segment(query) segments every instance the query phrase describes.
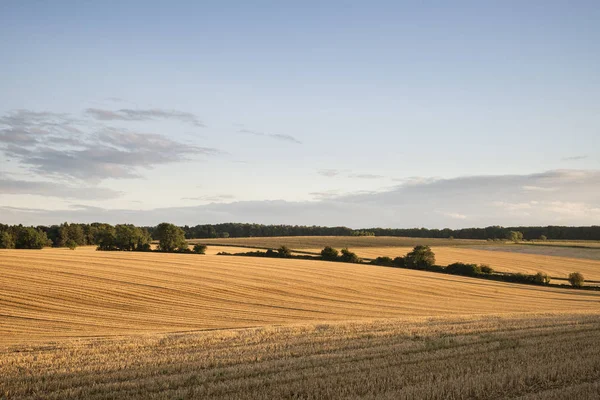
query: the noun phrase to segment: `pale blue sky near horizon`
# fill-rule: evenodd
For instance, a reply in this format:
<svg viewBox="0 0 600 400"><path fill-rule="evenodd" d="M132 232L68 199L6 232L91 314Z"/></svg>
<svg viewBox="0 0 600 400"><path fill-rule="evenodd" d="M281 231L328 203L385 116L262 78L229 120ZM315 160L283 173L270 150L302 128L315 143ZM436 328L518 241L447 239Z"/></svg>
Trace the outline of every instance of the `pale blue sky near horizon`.
<svg viewBox="0 0 600 400"><path fill-rule="evenodd" d="M248 210L209 214L204 204L250 202L269 210L269 201L281 200L311 209L317 204L348 204L360 191L362 201L382 209L385 193L405 193L410 186L412 200L394 199L392 215L373 214L373 225L404 226L467 226L493 223L591 224L600 221L600 189L594 187L600 166L600 4L596 1L317 2L73 1L8 1L0 3L0 154L0 206L7 221L29 223L61 217L103 219L107 210L150 210L188 207L195 210L198 220L188 224L226 220L265 221L265 214ZM426 210L412 192L421 184L423 194L440 182L465 182L464 177L489 176L478 183L481 194L508 177L536 177L554 170L561 183L546 187L526 184L501 189L494 198L448 200L447 184ZM283 213L271 222L355 225L341 217L320 219L321 210L305 216L294 206L293 216ZM81 208L102 210L93 215L78 215ZM583 185L565 194L562 185ZM515 190L524 196L513 199Z"/></svg>

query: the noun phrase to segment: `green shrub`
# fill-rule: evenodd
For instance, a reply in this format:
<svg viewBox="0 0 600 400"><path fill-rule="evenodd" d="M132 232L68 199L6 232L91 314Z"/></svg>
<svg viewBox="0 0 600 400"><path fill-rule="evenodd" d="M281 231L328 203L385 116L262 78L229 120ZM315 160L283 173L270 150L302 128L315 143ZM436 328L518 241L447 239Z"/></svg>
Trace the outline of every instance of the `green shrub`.
<svg viewBox="0 0 600 400"><path fill-rule="evenodd" d="M361 259L354 253L353 253L346 248L341 250L341 255L339 259L343 262L354 263L360 263Z"/></svg>
<svg viewBox="0 0 600 400"><path fill-rule="evenodd" d="M537 272L533 277L534 283L542 285L546 285L550 283L550 277L546 274L541 272Z"/></svg>
<svg viewBox="0 0 600 400"><path fill-rule="evenodd" d="M395 267L404 268L406 267L406 261L405 257L400 256L395 258L394 257L393 264Z"/></svg>
<svg viewBox="0 0 600 400"><path fill-rule="evenodd" d="M446 272L451 274L467 276L477 276L482 274L482 269L476 264L469 264L457 262L449 265L445 268Z"/></svg>
<svg viewBox="0 0 600 400"><path fill-rule="evenodd" d="M66 247L72 250L75 250L77 246L77 243L72 239L68 239L65 243L65 247Z"/></svg>
<svg viewBox="0 0 600 400"><path fill-rule="evenodd" d="M370 263L376 265L388 266L392 266L394 265L394 261L389 257L384 256L382 257L378 257Z"/></svg>
<svg viewBox="0 0 600 400"><path fill-rule="evenodd" d="M494 272L494 271L490 266L483 264L481 264L480 267L481 272L485 274L490 274Z"/></svg>
<svg viewBox="0 0 600 400"><path fill-rule="evenodd" d="M335 261L337 260L339 256L339 251L329 246L326 246L321 252L321 256L323 260L331 261Z"/></svg>
<svg viewBox="0 0 600 400"><path fill-rule="evenodd" d="M574 272L569 275L568 280L573 287L581 288L584 284L584 278L582 274L578 272Z"/></svg>
<svg viewBox="0 0 600 400"><path fill-rule="evenodd" d="M206 245L200 244L195 244L193 247L193 252L197 253L198 254L205 254L207 247Z"/></svg>
<svg viewBox="0 0 600 400"><path fill-rule="evenodd" d="M284 258L288 258L292 256L292 252L291 251L288 247L284 246L281 246L277 251L280 257Z"/></svg>

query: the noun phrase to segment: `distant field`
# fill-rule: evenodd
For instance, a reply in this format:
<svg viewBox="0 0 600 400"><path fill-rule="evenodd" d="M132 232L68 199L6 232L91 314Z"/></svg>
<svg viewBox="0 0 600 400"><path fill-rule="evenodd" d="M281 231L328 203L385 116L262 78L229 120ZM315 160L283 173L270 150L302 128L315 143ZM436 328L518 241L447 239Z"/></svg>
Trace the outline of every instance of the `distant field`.
<svg viewBox="0 0 600 400"><path fill-rule="evenodd" d="M417 318L364 322L328 323L166 335L145 335L109 340L86 339L53 345L27 346L25 350L0 352L0 398L61 400L66 399L328 399L458 399L467 398L486 399L509 398L532 399L591 399L600 397L600 316L579 314L524 315Z"/></svg>
<svg viewBox="0 0 600 400"><path fill-rule="evenodd" d="M265 248L275 248L284 245L297 250L305 249L322 248L325 246L330 246L338 248L349 247L394 247L413 246L421 244L435 246L452 246L485 245L490 243L486 241L481 240L443 239L419 238L395 237L387 237L383 236L373 237L333 236L291 236L289 237L262 237L240 238L214 239L192 239L188 241L194 243L231 245L260 247Z"/></svg>
<svg viewBox="0 0 600 400"><path fill-rule="evenodd" d="M570 247L556 246L512 244L501 244L497 245L473 246L474 249L481 250L508 252L527 254L531 254L562 257L572 258L576 258L600 261L600 247Z"/></svg>
<svg viewBox="0 0 600 400"><path fill-rule="evenodd" d="M557 278L567 278L569 273L577 271L582 273L586 279L600 282L600 261L531 254L521 254L516 252L481 250L477 248L457 247L438 247L432 246L438 265L446 265L456 262L486 264L499 271L507 272L535 273L540 271ZM361 257L371 259L381 256L395 257L404 255L413 249L409 247L400 247L396 248L386 247L368 247L366 248L351 248L351 250ZM316 248L306 250L313 252L320 251ZM506 248L513 248L509 244Z"/></svg>
<svg viewBox="0 0 600 400"><path fill-rule="evenodd" d="M372 266L316 261L214 256L208 255L123 252L100 252L88 250L47 249L41 250L0 250L0 345L56 341L74 338L249 327L287 323L423 316L579 310L593 312L600 312L600 293L512 284L425 272Z"/></svg>
<svg viewBox="0 0 600 400"><path fill-rule="evenodd" d="M579 241L571 240L573 241L565 240L548 240L546 241L538 241L524 242L523 245L543 246L564 247L572 247L589 248L593 248L600 249L600 241Z"/></svg>

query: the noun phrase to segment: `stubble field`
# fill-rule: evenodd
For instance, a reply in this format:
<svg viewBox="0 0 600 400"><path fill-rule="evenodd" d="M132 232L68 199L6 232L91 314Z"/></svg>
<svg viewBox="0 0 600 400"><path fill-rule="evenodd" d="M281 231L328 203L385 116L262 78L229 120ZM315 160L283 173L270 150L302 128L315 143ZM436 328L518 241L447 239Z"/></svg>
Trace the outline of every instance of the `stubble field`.
<svg viewBox="0 0 600 400"><path fill-rule="evenodd" d="M98 252L89 247L73 251L64 249L24 250L0 250L0 399L127 398L150 399L191 398L433 398L497 398L509 395L527 398L594 398L600 391L600 292L529 286L402 269L307 260L215 256L210 250L208 255L122 252Z"/></svg>

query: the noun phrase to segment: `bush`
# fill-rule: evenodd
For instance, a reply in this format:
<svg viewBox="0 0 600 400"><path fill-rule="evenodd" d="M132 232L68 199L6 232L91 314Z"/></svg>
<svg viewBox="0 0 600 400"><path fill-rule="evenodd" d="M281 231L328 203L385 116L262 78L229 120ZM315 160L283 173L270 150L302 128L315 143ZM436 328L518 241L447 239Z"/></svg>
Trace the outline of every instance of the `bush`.
<svg viewBox="0 0 600 400"><path fill-rule="evenodd" d="M292 256L292 252L291 251L288 247L284 246L281 246L277 251L280 257L285 258L289 258Z"/></svg>
<svg viewBox="0 0 600 400"><path fill-rule="evenodd" d="M75 250L77 247L77 243L72 239L68 239L65 243L65 247L70 248L68 249Z"/></svg>
<svg viewBox="0 0 600 400"><path fill-rule="evenodd" d="M332 261L337 261L339 254L338 250L335 249L329 246L326 246L321 252L321 256L323 260Z"/></svg>
<svg viewBox="0 0 600 400"><path fill-rule="evenodd" d="M542 285L546 285L550 283L550 278L547 274L540 272L539 272L534 275L533 276L534 283Z"/></svg>
<svg viewBox="0 0 600 400"><path fill-rule="evenodd" d="M477 276L482 274L481 268L476 264L468 264L459 262L448 265L445 269L446 272L451 274L467 276Z"/></svg>
<svg viewBox="0 0 600 400"><path fill-rule="evenodd" d="M400 256L395 258L394 257L393 264L395 267L404 268L406 267L406 261L405 257Z"/></svg>
<svg viewBox="0 0 600 400"><path fill-rule="evenodd" d="M193 247L193 252L197 253L198 254L205 254L207 247L206 245L200 244L195 244Z"/></svg>
<svg viewBox="0 0 600 400"><path fill-rule="evenodd" d="M271 249L268 249L265 254L267 258L268 257L278 257L278 253Z"/></svg>
<svg viewBox="0 0 600 400"><path fill-rule="evenodd" d="M544 235L541 235L539 238L539 240L544 241L548 240L546 239L548 238Z"/></svg>
<svg viewBox="0 0 600 400"><path fill-rule="evenodd" d="M494 271L490 266L483 264L481 264L480 267L481 272L485 274L490 274L494 272Z"/></svg>
<svg viewBox="0 0 600 400"><path fill-rule="evenodd" d="M426 269L431 266L435 264L435 255L429 246L421 245L414 247L413 251L408 253L405 258L405 263L407 267L411 268L422 269Z"/></svg>
<svg viewBox="0 0 600 400"><path fill-rule="evenodd" d="M341 250L341 255L339 259L343 262L354 263L360 263L361 259L354 253L353 253L346 248Z"/></svg>
<svg viewBox="0 0 600 400"><path fill-rule="evenodd" d="M581 288L584 284L584 278L582 274L578 272L574 272L569 275L568 280L573 287Z"/></svg>
<svg viewBox="0 0 600 400"><path fill-rule="evenodd" d="M392 266L394 265L394 261L389 257L383 256L385 257L378 257L374 260L371 263L371 264L384 266Z"/></svg>

